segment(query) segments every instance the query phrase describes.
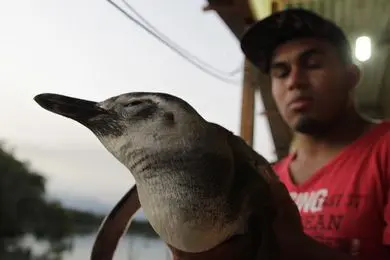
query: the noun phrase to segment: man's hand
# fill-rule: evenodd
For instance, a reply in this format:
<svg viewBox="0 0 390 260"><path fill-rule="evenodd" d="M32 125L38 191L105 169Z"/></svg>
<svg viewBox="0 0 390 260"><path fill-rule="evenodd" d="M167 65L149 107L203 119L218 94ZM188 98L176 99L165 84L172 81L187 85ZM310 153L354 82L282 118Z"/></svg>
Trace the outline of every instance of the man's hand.
<svg viewBox="0 0 390 260"><path fill-rule="evenodd" d="M295 203L290 196L289 192L285 186L282 182L274 182L270 185L273 201L274 199L273 203L277 213L274 220L273 226L275 233L277 239L279 243L281 248L287 248L289 247L298 241L303 240L305 236L302 223L300 214L297 207Z"/></svg>
<svg viewBox="0 0 390 260"><path fill-rule="evenodd" d="M249 236L245 235L240 235L232 238L213 249L205 252L199 253L186 253L171 247L170 248L173 255L173 260L217 260L221 259L226 260L254 260L255 251L256 251L253 245L253 242Z"/></svg>

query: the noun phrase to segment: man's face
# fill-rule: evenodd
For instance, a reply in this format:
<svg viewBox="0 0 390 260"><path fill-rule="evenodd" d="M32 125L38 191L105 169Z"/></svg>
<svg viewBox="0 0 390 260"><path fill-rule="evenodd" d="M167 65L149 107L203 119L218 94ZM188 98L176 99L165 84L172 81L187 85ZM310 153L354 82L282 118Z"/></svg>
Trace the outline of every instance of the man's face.
<svg viewBox="0 0 390 260"><path fill-rule="evenodd" d="M300 39L285 43L278 47L274 53L270 66L270 72L272 87L272 92L277 106L283 118L290 127L295 131L311 135L321 134L344 113L349 101L351 85L349 66L342 62L334 48L328 43L314 39Z"/></svg>

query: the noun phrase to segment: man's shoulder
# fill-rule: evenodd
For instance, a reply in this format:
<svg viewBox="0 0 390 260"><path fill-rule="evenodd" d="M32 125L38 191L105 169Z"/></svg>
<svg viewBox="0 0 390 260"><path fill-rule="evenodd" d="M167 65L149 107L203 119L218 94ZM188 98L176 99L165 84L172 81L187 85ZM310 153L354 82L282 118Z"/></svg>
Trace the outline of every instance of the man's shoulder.
<svg viewBox="0 0 390 260"><path fill-rule="evenodd" d="M292 155L288 155L272 163L271 164L273 169L276 173L278 175L282 174L283 172L288 171L288 164L290 160L290 156Z"/></svg>
<svg viewBox="0 0 390 260"><path fill-rule="evenodd" d="M277 159L277 160L271 163L272 167L279 167L284 164L285 164L289 156L288 154L287 156L280 158L282 159Z"/></svg>
<svg viewBox="0 0 390 260"><path fill-rule="evenodd" d="M388 147L390 148L390 122L389 120L385 120L375 124L367 134L365 135L367 139L368 142L374 144L375 146Z"/></svg>
<svg viewBox="0 0 390 260"><path fill-rule="evenodd" d="M390 120L384 120L386 121L381 121L381 122L377 124L377 129L383 133L382 137L387 138L387 139L390 138Z"/></svg>
<svg viewBox="0 0 390 260"><path fill-rule="evenodd" d="M374 126L374 128L378 130L382 130L385 134L386 132L389 133L390 131L390 120L386 119L386 120L377 121Z"/></svg>
<svg viewBox="0 0 390 260"><path fill-rule="evenodd" d="M383 121L375 126L370 137L372 141L373 145L373 151L372 155L375 156L378 161L383 162L381 163L386 162L386 164L390 164L390 157L389 159L390 153L390 121Z"/></svg>

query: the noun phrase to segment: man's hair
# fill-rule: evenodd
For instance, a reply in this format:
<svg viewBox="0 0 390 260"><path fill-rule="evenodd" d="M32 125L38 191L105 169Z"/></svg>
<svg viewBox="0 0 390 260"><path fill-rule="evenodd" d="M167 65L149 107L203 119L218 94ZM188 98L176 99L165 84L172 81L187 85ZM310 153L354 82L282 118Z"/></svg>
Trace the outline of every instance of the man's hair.
<svg viewBox="0 0 390 260"><path fill-rule="evenodd" d="M301 38L312 38L321 39L330 43L336 50L342 62L348 64L352 64L352 53L350 44L342 29L332 22L323 18L315 13L304 9L295 8L277 12L254 24L247 30L241 38L241 48L248 59L257 67L265 73L269 73L270 63L276 48L280 45L288 41Z"/></svg>

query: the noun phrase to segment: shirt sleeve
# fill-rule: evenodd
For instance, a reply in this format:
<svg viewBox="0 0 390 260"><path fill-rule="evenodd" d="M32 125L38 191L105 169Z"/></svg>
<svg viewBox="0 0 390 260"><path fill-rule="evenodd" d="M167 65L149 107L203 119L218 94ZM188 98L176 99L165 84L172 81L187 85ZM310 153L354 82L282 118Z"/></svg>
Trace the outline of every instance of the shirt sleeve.
<svg viewBox="0 0 390 260"><path fill-rule="evenodd" d="M390 246L390 191L387 191L387 200L386 205L384 211L385 227L383 237L383 243L386 245Z"/></svg>
<svg viewBox="0 0 390 260"><path fill-rule="evenodd" d="M383 233L383 244L390 246L390 132L387 132L383 137L383 141L381 145L380 153L380 157L382 176L383 184L382 182L383 187L384 199L384 217L385 227Z"/></svg>

